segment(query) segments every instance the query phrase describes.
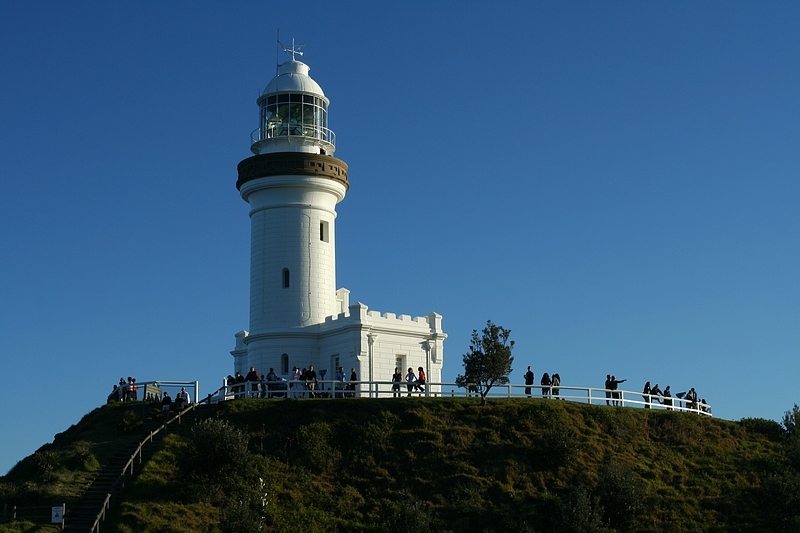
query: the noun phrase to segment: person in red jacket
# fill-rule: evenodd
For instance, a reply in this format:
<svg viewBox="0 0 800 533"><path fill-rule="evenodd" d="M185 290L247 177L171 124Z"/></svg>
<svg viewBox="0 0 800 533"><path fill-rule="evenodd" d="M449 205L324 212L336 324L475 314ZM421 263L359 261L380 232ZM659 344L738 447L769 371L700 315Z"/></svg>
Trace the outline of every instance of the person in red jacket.
<svg viewBox="0 0 800 533"><path fill-rule="evenodd" d="M417 385L418 389L420 392L424 392L425 389L426 379L425 373L423 367L418 367L417 381Z"/></svg>
<svg viewBox="0 0 800 533"><path fill-rule="evenodd" d="M251 367L248 373L245 378L245 382L251 382L250 389L251 387L251 397L258 397L260 394L260 390L259 375L255 368Z"/></svg>

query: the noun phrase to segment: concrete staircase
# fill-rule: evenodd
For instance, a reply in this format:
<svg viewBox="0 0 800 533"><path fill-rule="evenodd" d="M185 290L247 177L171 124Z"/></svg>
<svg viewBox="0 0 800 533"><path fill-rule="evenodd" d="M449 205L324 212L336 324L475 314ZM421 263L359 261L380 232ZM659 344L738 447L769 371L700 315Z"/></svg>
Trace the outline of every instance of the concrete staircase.
<svg viewBox="0 0 800 533"><path fill-rule="evenodd" d="M166 432L163 428L153 435L146 438L140 443L131 445L118 451L100 471L78 501L68 508L65 517L65 531L88 533L99 533L101 524L110 505L133 477L140 471L142 466L161 445L168 432L175 432L181 425L189 423L199 418L207 418L215 410L215 406L201 405L180 415L180 421L177 416L170 420ZM93 529L99 516L100 518L97 527ZM136 457L130 462L135 453Z"/></svg>

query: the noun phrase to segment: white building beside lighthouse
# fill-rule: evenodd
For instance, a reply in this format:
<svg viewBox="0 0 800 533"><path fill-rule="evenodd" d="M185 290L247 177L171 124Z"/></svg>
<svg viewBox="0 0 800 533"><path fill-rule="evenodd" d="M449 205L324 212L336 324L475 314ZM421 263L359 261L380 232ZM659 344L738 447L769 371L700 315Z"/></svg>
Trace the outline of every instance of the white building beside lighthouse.
<svg viewBox="0 0 800 533"><path fill-rule="evenodd" d="M429 382L441 382L444 333L441 326L442 317L434 312L418 317L373 311L360 302L351 304L349 290L336 287L336 206L344 198L349 187L347 163L335 157L335 135L328 125L328 100L321 88L308 74L309 67L296 59L292 49L291 59L282 64L257 101L260 111L260 124L251 136L251 150L255 155L239 162L237 187L243 199L250 205L251 233L250 294L250 329L236 333L236 347L231 353L234 358L234 370L246 374L251 366L263 375L273 367L278 375L288 380L293 367L306 368L313 364L317 372L327 370L326 380L333 380L337 366L343 366L347 377L354 367L360 382L390 381L395 367L399 367L404 377L408 367L424 367ZM386 385L379 387L383 394L391 389Z"/></svg>

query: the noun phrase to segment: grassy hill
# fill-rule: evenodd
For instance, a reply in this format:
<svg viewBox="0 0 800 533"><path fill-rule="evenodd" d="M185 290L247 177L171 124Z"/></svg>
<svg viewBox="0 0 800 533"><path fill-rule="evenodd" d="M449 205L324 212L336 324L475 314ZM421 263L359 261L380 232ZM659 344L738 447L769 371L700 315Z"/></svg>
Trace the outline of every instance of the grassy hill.
<svg viewBox="0 0 800 533"><path fill-rule="evenodd" d="M775 422L756 418L733 422L683 413L591 405L544 399L493 400L483 408L473 399L404 398L373 400L238 400L215 407L201 407L199 418L170 434L122 495L102 531L137 532L361 531L365 532L580 531L800 531L800 483L797 436ZM138 440L159 420L158 408L126 404L100 407L0 478L0 500L7 504L32 505L75 501L100 466L118 449ZM0 525L0 531L50 531L49 526L18 525Z"/></svg>

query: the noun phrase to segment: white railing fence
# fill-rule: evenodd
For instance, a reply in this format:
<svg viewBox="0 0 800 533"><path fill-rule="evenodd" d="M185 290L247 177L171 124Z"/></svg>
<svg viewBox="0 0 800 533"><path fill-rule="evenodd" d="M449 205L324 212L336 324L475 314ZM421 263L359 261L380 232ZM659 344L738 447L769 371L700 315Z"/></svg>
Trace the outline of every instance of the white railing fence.
<svg viewBox="0 0 800 533"><path fill-rule="evenodd" d="M116 387L108 397L109 400L124 401L128 400L141 401L161 401L164 390L169 392L174 400L181 388L185 388L190 396L191 403L196 403L200 400L199 395L199 381L177 381L156 380L152 381L135 382L135 392L130 390L127 397L122 385ZM127 388L131 386L126 383L123 387Z"/></svg>
<svg viewBox="0 0 800 533"><path fill-rule="evenodd" d="M271 382L255 381L224 385L211 401L222 401L240 398L358 398L425 397L479 397L478 386L461 387L454 383L439 383L429 382L420 387L413 383L384 381L360 381L356 382L325 380L313 382L280 380ZM691 412L711 416L711 405L698 401L693 402L685 398L673 397L666 398L660 395L650 395L635 391L567 386L558 387L520 384L493 385L486 398L540 398L571 401L596 405L622 406Z"/></svg>

